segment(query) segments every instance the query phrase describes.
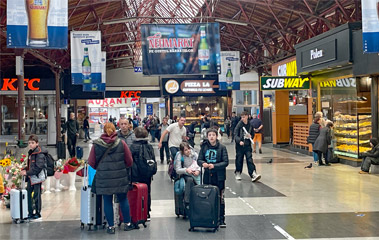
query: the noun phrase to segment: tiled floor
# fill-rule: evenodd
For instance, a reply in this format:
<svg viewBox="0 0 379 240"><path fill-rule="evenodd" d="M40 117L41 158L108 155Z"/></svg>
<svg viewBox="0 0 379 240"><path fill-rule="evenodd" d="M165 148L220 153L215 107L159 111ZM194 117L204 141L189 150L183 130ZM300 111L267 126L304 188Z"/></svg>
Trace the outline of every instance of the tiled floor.
<svg viewBox="0 0 379 240"><path fill-rule="evenodd" d="M247 175L246 165L242 181L238 182L234 180L235 156L234 145L224 138L229 153L230 163L227 170L226 193L226 218L227 228L214 233L204 232L188 232L189 220L178 219L174 212L173 185L167 174L167 164L158 164L159 168L152 185L152 219L146 229L134 230L130 232L118 231L112 236L106 234L104 230L92 231L80 230L80 191L81 182L77 181L77 192L64 191L56 193L43 194L43 222L16 225L11 223L9 210L0 209L0 239L59 239L63 238L74 239L232 239L379 239L379 175L358 175L359 168L334 163L331 167L314 167L310 169L303 169L313 160L309 156L273 149L268 145L263 148L263 154L253 154L258 172L263 175L261 181L253 184ZM84 147L86 156L89 150L90 144L81 143L79 144ZM267 163L272 159L272 163Z"/></svg>

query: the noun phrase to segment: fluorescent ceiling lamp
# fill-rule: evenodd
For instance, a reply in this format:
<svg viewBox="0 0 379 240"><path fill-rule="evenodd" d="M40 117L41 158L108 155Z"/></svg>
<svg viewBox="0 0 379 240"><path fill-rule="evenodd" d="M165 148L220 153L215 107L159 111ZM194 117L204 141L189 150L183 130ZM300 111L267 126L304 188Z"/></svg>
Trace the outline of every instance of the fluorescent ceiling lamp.
<svg viewBox="0 0 379 240"><path fill-rule="evenodd" d="M126 45L133 44L136 42L134 41L125 41L127 42L122 42L110 44L109 47L113 47Z"/></svg>
<svg viewBox="0 0 379 240"><path fill-rule="evenodd" d="M134 58L134 56L126 56L122 57L115 58L112 60L121 60Z"/></svg>
<svg viewBox="0 0 379 240"><path fill-rule="evenodd" d="M136 18L124 18L122 19L117 19L103 22L103 25L117 24L120 23L126 23L130 22L135 21L138 19Z"/></svg>
<svg viewBox="0 0 379 240"><path fill-rule="evenodd" d="M248 26L249 23L245 22L241 22L233 20L225 19L215 19L216 22L218 22L232 24L244 26Z"/></svg>

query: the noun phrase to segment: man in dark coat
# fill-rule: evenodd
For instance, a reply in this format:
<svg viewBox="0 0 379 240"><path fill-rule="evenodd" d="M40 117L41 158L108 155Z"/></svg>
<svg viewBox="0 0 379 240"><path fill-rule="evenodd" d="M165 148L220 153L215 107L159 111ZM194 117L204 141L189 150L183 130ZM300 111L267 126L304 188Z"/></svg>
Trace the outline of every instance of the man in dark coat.
<svg viewBox="0 0 379 240"><path fill-rule="evenodd" d="M67 131L67 147L71 158L75 156L76 155L75 150L76 146L77 138L79 135L79 125L77 121L76 119L75 121L75 115L72 111L70 114L70 119L66 122L64 130Z"/></svg>

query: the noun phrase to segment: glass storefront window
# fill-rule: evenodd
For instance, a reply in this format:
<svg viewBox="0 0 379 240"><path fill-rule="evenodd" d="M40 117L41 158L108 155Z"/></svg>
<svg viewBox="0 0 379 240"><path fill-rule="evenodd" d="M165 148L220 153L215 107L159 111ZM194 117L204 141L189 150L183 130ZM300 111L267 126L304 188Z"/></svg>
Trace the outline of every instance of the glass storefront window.
<svg viewBox="0 0 379 240"><path fill-rule="evenodd" d="M47 135L48 116L48 108L55 105L55 95L25 95L25 119L26 135L34 134L41 135ZM17 95L0 95L1 103L3 107L3 111L1 116L2 118L1 135L18 135L18 118L17 99Z"/></svg>

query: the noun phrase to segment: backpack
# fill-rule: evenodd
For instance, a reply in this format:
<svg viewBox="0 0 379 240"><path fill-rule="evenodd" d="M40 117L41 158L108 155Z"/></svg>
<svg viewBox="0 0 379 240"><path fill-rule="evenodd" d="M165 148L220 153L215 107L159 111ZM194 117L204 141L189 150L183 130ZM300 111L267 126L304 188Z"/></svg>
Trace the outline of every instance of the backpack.
<svg viewBox="0 0 379 240"><path fill-rule="evenodd" d="M177 156L179 153L178 151L175 157L173 161L172 159L169 164L168 173L168 174L170 177L170 179L175 180L179 177L177 173L176 174L175 165L175 160ZM182 166L183 167L184 162L184 158L185 157L181 156L181 160Z"/></svg>
<svg viewBox="0 0 379 240"><path fill-rule="evenodd" d="M54 176L55 170L55 164L56 160L54 160L54 158L50 155L52 154L47 153L45 154L44 154L46 159L46 163L47 167L46 168L47 176Z"/></svg>
<svg viewBox="0 0 379 240"><path fill-rule="evenodd" d="M155 159L154 152L151 146L150 145L142 144L140 148L139 155L139 172L145 177L150 178L157 173L157 163Z"/></svg>

